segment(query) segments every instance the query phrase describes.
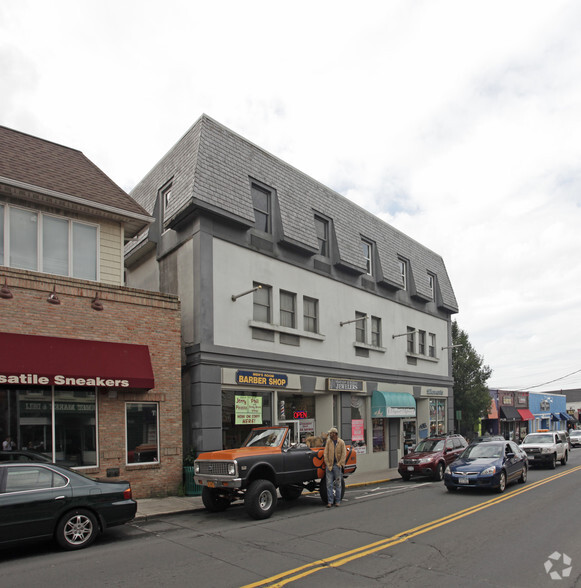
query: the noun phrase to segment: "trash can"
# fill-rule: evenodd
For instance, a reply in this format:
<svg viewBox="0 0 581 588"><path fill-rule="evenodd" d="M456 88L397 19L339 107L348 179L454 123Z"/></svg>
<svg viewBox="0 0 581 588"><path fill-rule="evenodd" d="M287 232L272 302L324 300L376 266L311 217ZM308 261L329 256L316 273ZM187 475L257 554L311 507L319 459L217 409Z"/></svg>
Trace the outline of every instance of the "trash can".
<svg viewBox="0 0 581 588"><path fill-rule="evenodd" d="M202 490L203 486L195 483L194 476L194 466L185 466L184 469L185 491L185 496L199 496L202 494Z"/></svg>

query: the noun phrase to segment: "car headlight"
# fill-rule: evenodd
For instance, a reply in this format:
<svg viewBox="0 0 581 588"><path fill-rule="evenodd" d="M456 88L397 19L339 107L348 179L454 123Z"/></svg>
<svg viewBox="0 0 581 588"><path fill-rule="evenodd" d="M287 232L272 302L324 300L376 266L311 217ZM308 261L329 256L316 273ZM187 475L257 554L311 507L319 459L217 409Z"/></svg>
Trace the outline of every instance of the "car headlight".
<svg viewBox="0 0 581 588"><path fill-rule="evenodd" d="M228 466L228 475L234 476L236 473L236 467L235 463L229 463Z"/></svg>
<svg viewBox="0 0 581 588"><path fill-rule="evenodd" d="M451 474L451 470L449 465L448 465L445 470L445 474L451 475L449 474Z"/></svg>
<svg viewBox="0 0 581 588"><path fill-rule="evenodd" d="M480 475L489 476L489 475L493 475L496 471L496 466L491 466L482 471Z"/></svg>
<svg viewBox="0 0 581 588"><path fill-rule="evenodd" d="M552 452L552 448L548 447L540 449L543 454L550 453Z"/></svg>
<svg viewBox="0 0 581 588"><path fill-rule="evenodd" d="M433 458L422 458L418 460L419 465L420 464L425 464L429 463L433 461Z"/></svg>
<svg viewBox="0 0 581 588"><path fill-rule="evenodd" d="M195 474L199 474L200 472L200 467L198 463L196 461L194 464L194 470Z"/></svg>

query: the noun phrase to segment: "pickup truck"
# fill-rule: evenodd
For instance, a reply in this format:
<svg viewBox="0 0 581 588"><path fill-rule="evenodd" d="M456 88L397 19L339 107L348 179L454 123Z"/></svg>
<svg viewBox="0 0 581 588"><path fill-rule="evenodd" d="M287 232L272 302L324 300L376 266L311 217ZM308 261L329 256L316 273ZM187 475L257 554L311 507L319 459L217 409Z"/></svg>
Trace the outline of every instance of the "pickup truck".
<svg viewBox="0 0 581 588"><path fill-rule="evenodd" d="M557 461L560 461L562 465L566 465L568 458L568 441L563 431L539 431L527 435L520 447L526 452L530 466L545 465L549 466L551 469L555 469Z"/></svg>
<svg viewBox="0 0 581 588"><path fill-rule="evenodd" d="M289 428L284 426L254 427L241 448L202 453L194 462L194 478L196 483L202 486L202 500L206 509L211 512L223 511L236 500L243 500L246 511L254 519L265 519L271 516L277 506L277 489L284 500L291 501L297 499L305 489L312 492L318 489L322 502L327 504L327 494L323 453L325 447L311 448L304 444L291 443L291 434ZM347 458L344 470L342 496L345 490L345 478L356 470L356 452L351 446L347 446Z"/></svg>

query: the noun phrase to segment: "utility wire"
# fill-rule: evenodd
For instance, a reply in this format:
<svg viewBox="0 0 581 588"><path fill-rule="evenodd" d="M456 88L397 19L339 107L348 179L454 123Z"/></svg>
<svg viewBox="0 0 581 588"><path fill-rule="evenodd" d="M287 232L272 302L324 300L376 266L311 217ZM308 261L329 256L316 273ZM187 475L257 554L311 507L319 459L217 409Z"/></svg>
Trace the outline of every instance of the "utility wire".
<svg viewBox="0 0 581 588"><path fill-rule="evenodd" d="M563 376L547 382L542 383L537 385L520 388L500 388L498 389L517 391L525 391L547 385L564 379L581 372L581 369L575 371Z"/></svg>

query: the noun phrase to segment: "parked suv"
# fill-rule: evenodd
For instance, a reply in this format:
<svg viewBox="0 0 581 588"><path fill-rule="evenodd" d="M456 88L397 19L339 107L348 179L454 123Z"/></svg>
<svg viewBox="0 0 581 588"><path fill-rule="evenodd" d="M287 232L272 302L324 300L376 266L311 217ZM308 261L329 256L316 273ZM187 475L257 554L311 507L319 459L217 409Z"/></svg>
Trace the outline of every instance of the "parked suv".
<svg viewBox="0 0 581 588"><path fill-rule="evenodd" d="M571 446L576 447L581 446L581 430L571 429L569 432Z"/></svg>
<svg viewBox="0 0 581 588"><path fill-rule="evenodd" d="M400 460L398 466L398 471L403 480L408 480L415 475L429 476L438 481L442 480L445 468L457 458L468 444L465 438L460 435L452 434L445 436L436 436L427 438L421 441L415 448L413 452L409 453Z"/></svg>
<svg viewBox="0 0 581 588"><path fill-rule="evenodd" d="M554 469L558 460L564 465L567 463L569 450L568 441L561 431L538 431L538 432L527 435L520 447L527 453L530 466L547 465L552 469Z"/></svg>

